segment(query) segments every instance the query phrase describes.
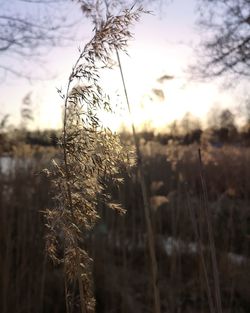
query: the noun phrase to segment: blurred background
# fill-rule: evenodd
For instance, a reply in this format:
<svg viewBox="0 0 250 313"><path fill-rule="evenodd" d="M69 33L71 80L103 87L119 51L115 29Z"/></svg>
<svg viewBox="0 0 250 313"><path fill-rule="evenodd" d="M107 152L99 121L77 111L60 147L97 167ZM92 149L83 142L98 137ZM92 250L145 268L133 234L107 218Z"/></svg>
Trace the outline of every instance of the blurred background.
<svg viewBox="0 0 250 313"><path fill-rule="evenodd" d="M205 259L209 284L214 287L214 277L210 257L211 245L208 234L205 207L210 211L216 250L223 312L249 312L250 308L250 138L250 118L249 77L250 55L249 51L250 3L246 0L187 0L159 1L138 1L152 13L142 16L139 22L133 26L134 37L129 42L127 53L120 56L133 116L128 114L118 67L104 72L101 78L104 89L109 94L116 113L111 115L100 112L100 118L105 126L120 134L121 140L132 145L131 120L135 124L141 149L155 243L162 312L211 312L207 295L207 285L200 250ZM56 90L64 89L79 52L93 35L93 25L86 13L94 1L46 0L0 0L0 260L0 309L1 313L66 312L65 303L63 266L54 266L45 254L45 223L42 211L53 206L50 180L40 173L58 153L57 143L61 133L63 102ZM114 199L120 202L127 211L122 217L104 206L99 208L101 218L88 238L89 251L93 259L93 271L96 301L96 312L152 312L153 295L150 280L150 268L140 180L135 166L130 174L122 170L124 182L119 188L110 187L109 191ZM127 1L116 1L117 12L135 3ZM201 164L204 171L206 186L202 186ZM202 164L197 153L201 148ZM79 312L77 305L74 312Z"/></svg>

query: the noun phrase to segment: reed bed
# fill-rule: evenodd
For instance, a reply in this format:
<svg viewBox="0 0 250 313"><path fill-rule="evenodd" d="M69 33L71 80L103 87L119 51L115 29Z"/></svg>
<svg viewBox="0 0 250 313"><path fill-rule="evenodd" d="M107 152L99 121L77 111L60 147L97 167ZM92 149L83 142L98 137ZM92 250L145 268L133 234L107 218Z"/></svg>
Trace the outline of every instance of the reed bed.
<svg viewBox="0 0 250 313"><path fill-rule="evenodd" d="M158 265L162 312L210 312L202 263L190 213L190 205L199 221L201 233L201 248L206 262L209 285L213 287L213 276L209 256L209 240L205 225L205 217L201 209L201 190L197 152L197 146L162 145L156 142L149 142L140 146L145 161L144 168L147 189L150 196ZM42 211L51 204L51 183L38 173L55 154L56 150L19 146L15 151L9 173L1 169L0 184L0 211L1 217L0 234L1 250L0 267L1 285L0 312L65 312L63 283L64 279L63 269L61 265L54 267L44 254L45 242L45 229ZM87 238L90 256L93 260L94 293L96 300L96 312L134 312L151 312L153 299L148 272L150 262L147 247L147 234L144 220L143 203L136 167L130 174L123 170L124 184L118 187L108 186L113 198L121 202L127 213L121 217L102 204L99 213L101 218ZM249 166L250 148L228 146L219 148L211 147L202 153L208 193L208 207L211 212L220 282L223 312L248 312L250 307L249 298L250 289L249 260L250 213L249 208ZM80 307L75 307L77 313Z"/></svg>

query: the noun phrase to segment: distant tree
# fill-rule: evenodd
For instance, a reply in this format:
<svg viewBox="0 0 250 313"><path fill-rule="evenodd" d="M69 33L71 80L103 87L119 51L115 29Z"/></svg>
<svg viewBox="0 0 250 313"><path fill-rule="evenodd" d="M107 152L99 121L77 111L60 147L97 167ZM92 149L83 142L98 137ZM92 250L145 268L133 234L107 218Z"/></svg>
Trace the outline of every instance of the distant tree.
<svg viewBox="0 0 250 313"><path fill-rule="evenodd" d="M232 129L236 127L235 124L235 117L233 113L228 109L224 109L219 115L219 123L220 121L219 127L222 128Z"/></svg>
<svg viewBox="0 0 250 313"><path fill-rule="evenodd" d="M37 60L43 55L47 53L52 47L61 45L73 37L73 32L69 32L69 27L73 25L76 21L70 22L65 9L62 7L71 2L68 0L14 0L8 1L0 0L1 4L0 21L0 54L1 58L0 65L0 73L3 79L9 74L20 77L24 77L29 79L38 75L31 69L27 69L24 65L24 61L32 62L32 60Z"/></svg>
<svg viewBox="0 0 250 313"><path fill-rule="evenodd" d="M240 107L240 116L244 119L244 123L241 128L241 136L244 142L244 144L250 145L250 99L248 98L247 97L245 101Z"/></svg>
<svg viewBox="0 0 250 313"><path fill-rule="evenodd" d="M233 113L230 110L226 109L222 111L220 115L220 123L219 136L221 141L226 142L234 142L237 137L237 128L235 124L235 117Z"/></svg>
<svg viewBox="0 0 250 313"><path fill-rule="evenodd" d="M8 125L8 121L9 115L8 116L7 114L2 117L1 116L0 123L0 155L3 152L6 141L6 129Z"/></svg>
<svg viewBox="0 0 250 313"><path fill-rule="evenodd" d="M220 115L222 109L220 108L218 104L214 104L210 109L206 117L207 127L207 128L211 129L215 129L219 127L220 123L220 119L219 115Z"/></svg>
<svg viewBox="0 0 250 313"><path fill-rule="evenodd" d="M174 121L170 123L168 127L169 129L170 135L174 136L175 135L178 133L178 129L177 122L175 119Z"/></svg>
<svg viewBox="0 0 250 313"><path fill-rule="evenodd" d="M179 127L182 133L184 134L188 134L192 132L192 131L196 129L200 129L201 127L199 119L195 117L189 112L187 112L182 119L179 124Z"/></svg>
<svg viewBox="0 0 250 313"><path fill-rule="evenodd" d="M215 108L212 108L208 115L208 126L211 132L212 136L211 140L215 142L219 141L220 142L232 142L236 140L238 132L237 129L235 121L235 116L229 109L219 110Z"/></svg>
<svg viewBox="0 0 250 313"><path fill-rule="evenodd" d="M220 76L224 74L232 74L238 77L250 77L250 0L198 0L199 24L204 34L199 51L199 63L197 68L202 77L211 77Z"/></svg>
<svg viewBox="0 0 250 313"><path fill-rule="evenodd" d="M8 114L4 115L2 118L1 116L0 123L0 133L4 132L5 130L6 132L6 128L8 125L8 123L9 115Z"/></svg>
<svg viewBox="0 0 250 313"><path fill-rule="evenodd" d="M21 128L25 129L28 126L29 122L33 120L32 104L31 95L33 93L29 92L30 93L26 94L22 101L21 110Z"/></svg>
<svg viewBox="0 0 250 313"><path fill-rule="evenodd" d="M245 120L246 125L249 125L250 127L250 98L248 97L245 102L243 110L245 117L245 118L246 122Z"/></svg>

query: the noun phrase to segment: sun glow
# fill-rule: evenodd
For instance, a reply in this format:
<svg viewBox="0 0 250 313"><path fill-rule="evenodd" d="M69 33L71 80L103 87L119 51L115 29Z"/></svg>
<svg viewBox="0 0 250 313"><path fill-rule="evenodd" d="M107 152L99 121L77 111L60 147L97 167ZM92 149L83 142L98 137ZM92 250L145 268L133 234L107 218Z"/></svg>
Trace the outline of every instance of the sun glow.
<svg viewBox="0 0 250 313"><path fill-rule="evenodd" d="M146 67L147 62L147 58L141 58L140 62L131 58L123 59L123 70L125 78L127 91L131 108L132 116L129 114L124 93L121 77L118 66L113 70L106 71L102 78L102 84L105 91L110 97L111 103L114 110L112 114L101 112L99 115L104 125L115 131L125 127L130 129L132 120L138 129L147 128L152 128L160 131L165 129L168 124L183 117L187 111L202 119L206 114L213 103L220 98L225 103L229 104L233 101L228 96L223 96L215 85L188 82L183 78L175 77L173 72L165 72L157 70L161 67ZM40 104L37 109L36 115L40 125L44 128L59 128L62 124L62 115L63 101L56 92L56 88L61 88L62 85L61 80L56 80L53 84L44 82L34 91L33 95L35 102ZM158 80L167 73L168 79Z"/></svg>
<svg viewBox="0 0 250 313"><path fill-rule="evenodd" d="M232 104L232 100L229 96L225 96L214 84L208 84L189 82L178 74L182 71L177 64L170 64L176 71L158 71L162 66L162 54L159 58L159 64L155 63L150 66L146 66L148 60L148 56L144 54L139 58L124 58L122 63L126 86L132 113L132 117L128 114L121 77L118 69L109 73L103 77L104 89L114 96L111 98L113 103L117 104L116 114L112 115L106 114L102 114L103 120L105 125L114 130L118 130L121 126L130 127L132 120L138 129L152 128L160 131L166 129L167 125L173 121L181 118L188 112L202 120L215 102L220 100L228 105ZM168 66L163 67L168 69Z"/></svg>
<svg viewBox="0 0 250 313"><path fill-rule="evenodd" d="M221 103L229 108L235 100L231 93L222 93L214 83L208 84L197 83L188 81L184 70L194 56L189 41L196 40L196 36L192 28L193 26L192 5L183 3L183 1L175 1L173 5L168 7L166 13L166 18L160 18L151 14L143 16L139 23L135 25L133 32L136 39L129 41L128 51L129 57L124 54L120 54L132 115L132 119L137 128L148 127L156 128L160 130L166 128L166 125L176 119L180 119L187 111L200 118L204 118L210 107L217 103ZM79 42L75 42L72 46L52 49L48 55L47 66L51 73L55 74L57 78L36 82L32 85L28 82L18 80L10 86L4 86L1 99L9 99L11 94L11 102L0 103L1 109L0 114L10 114L12 124L18 126L20 119L20 110L22 99L28 92L32 92L32 101L35 119L30 127L35 128L60 128L62 124L62 117L63 101L57 93L57 87L65 91L68 77L73 65L79 54L77 46L83 46L92 36L91 32L92 26L86 19L79 29ZM114 70L107 70L102 80L104 90L110 95L115 114L107 114L100 111L100 116L104 124L114 131L122 127L131 128L131 118L128 112L118 65ZM168 79L159 83L158 79L164 75L173 76L173 79ZM46 62L41 66L46 68ZM15 89L15 93L13 94L13 84ZM182 5L186 6L184 11ZM189 14L185 13L189 10Z"/></svg>
<svg viewBox="0 0 250 313"><path fill-rule="evenodd" d="M146 20L146 25L139 24L135 32L139 38L129 43L128 51L129 55L121 54L121 61L132 113L132 120L128 112L121 77L118 66L111 70L106 70L102 77L102 84L105 92L110 95L111 101L115 114L99 113L104 125L115 131L123 127L131 128L131 119L138 129L145 127L161 130L174 120L182 118L187 111L198 117L203 118L211 106L216 102L222 102L229 107L233 101L232 95L224 96L215 84L206 84L191 82L187 80L184 69L192 57L191 49L186 46L166 42L163 24L149 16ZM78 55L77 48L65 48L61 55L55 52L52 66L60 69L57 79L38 82L33 87L29 85L17 87L15 97L20 104L25 95L23 90L32 91L32 98L34 105L34 111L35 120L32 128L60 128L62 124L62 117L63 101L57 93L57 88L66 90L67 78L72 68L72 64ZM171 79L157 80L167 74ZM6 98L10 91L6 88ZM63 66L61 61L63 58Z"/></svg>
<svg viewBox="0 0 250 313"><path fill-rule="evenodd" d="M101 83L105 92L110 96L112 106L115 112L114 114L109 114L101 112L99 115L104 125L115 131L125 127L131 129L131 122L132 120L138 129L147 128L152 128L160 131L166 129L167 125L173 121L181 118L188 112L202 119L206 114L211 106L217 101L230 105L234 101L227 96L223 95L216 85L190 82L184 77L182 67L186 63L186 59L182 58L182 64L177 54L179 51L165 50L158 50L152 51L140 45L130 49L130 56L121 55L121 61L128 95L132 113L132 118L129 114L124 93L121 76L118 65L111 70L105 70L101 76ZM33 101L36 105L34 114L36 118L34 125L40 125L41 128L60 128L62 125L62 117L63 101L58 94L56 90L58 88L63 90L67 82L68 67L63 72L58 79L46 82L41 82L33 89L32 96ZM171 57L175 54L175 58ZM164 58L167 54L168 58Z"/></svg>

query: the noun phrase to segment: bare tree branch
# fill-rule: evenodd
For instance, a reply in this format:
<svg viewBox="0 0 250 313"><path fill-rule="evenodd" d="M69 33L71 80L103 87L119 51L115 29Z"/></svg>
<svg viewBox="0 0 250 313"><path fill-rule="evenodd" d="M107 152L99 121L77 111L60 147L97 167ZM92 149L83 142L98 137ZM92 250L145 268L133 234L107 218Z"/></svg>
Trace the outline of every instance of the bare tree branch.
<svg viewBox="0 0 250 313"><path fill-rule="evenodd" d="M17 56L32 62L38 57L45 55L51 47L63 46L70 43L74 37L74 33L72 29L77 22L76 18L68 16L68 14L63 6L63 2L69 6L72 1L66 0L13 0L13 2L6 2L0 14L0 54L1 58L0 65L0 74L3 76L9 74L20 77L30 77L29 71L21 66L23 65L17 60Z"/></svg>
<svg viewBox="0 0 250 313"><path fill-rule="evenodd" d="M203 78L211 77L215 77L227 74L239 77L250 77L250 0L199 0L199 5L198 9L199 15L199 25L204 34L198 50L198 65L196 69Z"/></svg>

